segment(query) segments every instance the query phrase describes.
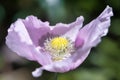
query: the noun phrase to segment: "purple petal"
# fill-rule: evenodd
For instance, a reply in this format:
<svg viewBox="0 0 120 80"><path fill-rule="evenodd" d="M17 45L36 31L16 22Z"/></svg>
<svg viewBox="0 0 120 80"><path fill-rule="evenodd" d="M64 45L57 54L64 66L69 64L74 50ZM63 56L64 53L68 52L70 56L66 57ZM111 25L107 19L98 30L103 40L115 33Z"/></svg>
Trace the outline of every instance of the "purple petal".
<svg viewBox="0 0 120 80"><path fill-rule="evenodd" d="M101 37L106 35L107 33L106 31L110 25L110 17L113 15L112 10L108 5L107 8L102 12L100 16L91 22L83 28L80 31L78 35L80 40L83 39L84 41L84 45L78 49L74 54L73 52L73 55L69 58L60 62L56 62L46 65L45 64L42 68L49 71L56 72L66 72L70 70L75 69L77 67L85 60L89 53L92 47L93 47L98 44L99 41L100 43L100 39ZM102 18L102 22L101 20ZM77 42L76 43L77 45Z"/></svg>
<svg viewBox="0 0 120 80"><path fill-rule="evenodd" d="M36 60L34 57L34 56L31 50L32 48L31 44L32 45L33 44L29 36L29 35L26 30L24 26L24 25L20 19L18 20L13 24L12 24L8 30L8 34L6 38L6 43L8 47L19 55L24 57L30 60Z"/></svg>
<svg viewBox="0 0 120 80"><path fill-rule="evenodd" d="M112 9L111 7L107 6L105 10L101 13L99 17L95 19L88 24L83 27L80 31L78 35L78 37L84 40L85 47L86 46L91 46L91 47L95 46L101 41L101 37L105 36L107 34L109 26L110 26L110 17L113 16Z"/></svg>
<svg viewBox="0 0 120 80"><path fill-rule="evenodd" d="M20 19L18 20L14 23L12 24L8 30L8 34L6 38L6 43L9 48L13 51L17 53L18 55L26 58L30 60L35 60L36 62L36 60L42 65L44 65L50 63L50 59L49 55L45 54L45 52L42 52L40 48L42 47L38 46L35 46L32 41L26 28L22 20ZM47 61L46 59L47 57Z"/></svg>
<svg viewBox="0 0 120 80"><path fill-rule="evenodd" d="M33 41L34 45L39 46L39 45L43 45L43 43L46 38L42 37L45 36L48 32L49 34L50 28L49 27L49 23L47 22L42 22L41 20L37 19L38 18L33 16L29 16L24 20L23 21L23 22L29 34L32 41Z"/></svg>
<svg viewBox="0 0 120 80"><path fill-rule="evenodd" d="M82 38L84 41L84 47L83 45L81 49L81 46L80 49L78 49L76 53L73 55L71 59L73 60L74 64L74 68L78 67L86 58L88 55L92 47L96 46L100 41L101 37L106 35L109 27L110 25L110 17L113 16L112 9L112 7L111 9L108 5L105 10L102 12L100 16L88 24L83 28L81 29L78 35L79 39L80 37L80 42ZM77 42L76 43L77 45Z"/></svg>
<svg viewBox="0 0 120 80"><path fill-rule="evenodd" d="M48 71L55 72L60 72L61 73L66 72L72 69L71 68L73 65L70 63L73 61L69 60L67 60L65 61L56 62L46 65L42 66L41 68Z"/></svg>
<svg viewBox="0 0 120 80"><path fill-rule="evenodd" d="M78 17L76 21L73 23L69 25L73 26L70 30L63 35L63 36L68 38L74 42L81 27L82 27L84 19L82 16Z"/></svg>
<svg viewBox="0 0 120 80"><path fill-rule="evenodd" d="M84 41L85 40L81 39L78 35L75 41L75 47L78 48L82 47L84 45Z"/></svg>
<svg viewBox="0 0 120 80"><path fill-rule="evenodd" d="M54 26L50 26L48 22L42 22L41 20L37 19L38 18L33 16L29 16L24 20L23 21L23 22L29 34L31 39L36 46L41 45L39 46L43 46L44 41L49 35L47 37L47 34L51 34L53 37L57 35L61 35L66 34L64 35L70 38L70 39L75 40L77 34L79 30L82 26L83 20L84 20L82 16L78 17L76 21L70 24L67 24L59 23ZM71 35L68 35L72 33L75 33Z"/></svg>
<svg viewBox="0 0 120 80"><path fill-rule="evenodd" d="M74 68L75 67L79 66L84 60L85 60L89 53L92 47L96 46L101 40L101 37L105 36L107 34L109 26L110 26L110 17L113 16L112 8L108 6L107 6L104 11L100 14L100 16L92 21L81 29L78 35L79 38L84 40L84 45L78 49L75 55L72 55L74 56L70 59L73 59L75 62Z"/></svg>
<svg viewBox="0 0 120 80"><path fill-rule="evenodd" d="M62 35L66 33L67 32L72 33L71 32L70 29L71 30L75 27L77 27L78 30L79 29L82 27L82 23L84 19L83 18L82 16L81 16L77 18L76 21L69 24L67 24L59 23L54 26L50 26L51 30L52 30L51 33L57 35ZM68 35L67 33L66 35ZM76 28L75 28L75 29L76 29ZM70 31L70 32L69 32L69 31Z"/></svg>
<svg viewBox="0 0 120 80"><path fill-rule="evenodd" d="M83 51L78 55L76 53L73 57L72 55L73 58L70 58L63 61L58 62L54 62L50 64L42 66L43 67L37 68L38 69L34 71L34 73L35 75L33 76L38 77L40 73L40 76L43 69L49 71L54 72L58 72L63 73L74 69L80 65L85 59L88 55L90 51L90 48L89 50L87 49ZM77 60L74 58L78 58L78 57L81 59ZM85 55L84 56L84 54L85 54ZM78 66L78 64L79 64L79 65Z"/></svg>
<svg viewBox="0 0 120 80"><path fill-rule="evenodd" d="M36 51L38 52L35 52L34 56L38 62L38 63L42 65L46 65L52 63L52 62L51 58L50 53L48 53L41 49L41 47L36 47Z"/></svg>
<svg viewBox="0 0 120 80"><path fill-rule="evenodd" d="M90 49L88 48L85 50L81 49L79 50L75 53L74 54L73 56L63 61L57 62L52 63L47 65L42 66L41 68L46 70L49 71L54 72L58 72L63 73L74 69L80 65L86 58L88 55L90 51Z"/></svg>

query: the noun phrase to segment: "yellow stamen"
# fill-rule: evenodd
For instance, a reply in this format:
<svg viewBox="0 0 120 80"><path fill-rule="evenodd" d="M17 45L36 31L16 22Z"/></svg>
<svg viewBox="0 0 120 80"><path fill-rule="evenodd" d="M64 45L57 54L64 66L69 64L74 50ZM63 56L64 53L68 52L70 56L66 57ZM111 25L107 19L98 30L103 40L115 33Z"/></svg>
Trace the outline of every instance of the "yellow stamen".
<svg viewBox="0 0 120 80"><path fill-rule="evenodd" d="M66 48L68 44L68 40L62 37L57 37L51 40L51 47L54 49L58 50L65 49Z"/></svg>
<svg viewBox="0 0 120 80"><path fill-rule="evenodd" d="M50 52L51 57L53 61L60 61L67 58L71 56L71 54L74 50L74 46L71 41L67 38L61 37L54 37L56 38L49 39L48 38L44 44L45 46L45 50L49 52Z"/></svg>

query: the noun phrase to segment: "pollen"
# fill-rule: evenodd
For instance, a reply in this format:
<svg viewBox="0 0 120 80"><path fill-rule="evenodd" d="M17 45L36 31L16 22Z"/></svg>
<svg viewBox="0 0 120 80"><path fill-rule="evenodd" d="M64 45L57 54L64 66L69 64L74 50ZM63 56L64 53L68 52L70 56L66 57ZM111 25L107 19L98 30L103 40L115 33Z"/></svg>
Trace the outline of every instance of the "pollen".
<svg viewBox="0 0 120 80"><path fill-rule="evenodd" d="M44 42L45 49L48 53L49 52L53 61L60 61L65 59L71 56L71 55L74 51L74 46L71 40L67 38L63 37L55 37L51 39L47 39L45 43Z"/></svg>
<svg viewBox="0 0 120 80"><path fill-rule="evenodd" d="M69 41L66 39L62 37L57 37L53 39L52 39L50 43L52 48L57 50L61 50L66 48L68 45Z"/></svg>

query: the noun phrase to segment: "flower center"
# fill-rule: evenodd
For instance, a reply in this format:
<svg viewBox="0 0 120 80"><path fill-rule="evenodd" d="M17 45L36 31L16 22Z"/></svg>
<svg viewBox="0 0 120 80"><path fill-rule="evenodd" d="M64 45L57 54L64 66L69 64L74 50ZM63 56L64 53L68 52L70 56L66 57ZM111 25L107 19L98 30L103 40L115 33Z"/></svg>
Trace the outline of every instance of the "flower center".
<svg viewBox="0 0 120 80"><path fill-rule="evenodd" d="M74 50L74 46L72 42L68 39L63 37L57 37L53 38L48 40L49 39L47 39L44 45L45 45L45 50L49 52L53 61L60 61L67 58L71 56L71 54Z"/></svg>
<svg viewBox="0 0 120 80"><path fill-rule="evenodd" d="M57 38L52 39L50 43L51 43L51 47L54 49L59 50L61 50L66 48L69 42L67 39L60 37L55 37Z"/></svg>

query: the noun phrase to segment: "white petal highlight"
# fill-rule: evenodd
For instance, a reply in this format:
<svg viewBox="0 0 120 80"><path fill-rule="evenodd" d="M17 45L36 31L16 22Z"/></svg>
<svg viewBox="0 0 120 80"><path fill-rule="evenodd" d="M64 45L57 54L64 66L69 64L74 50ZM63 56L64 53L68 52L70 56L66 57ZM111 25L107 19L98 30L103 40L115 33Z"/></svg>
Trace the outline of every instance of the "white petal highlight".
<svg viewBox="0 0 120 80"><path fill-rule="evenodd" d="M84 19L81 15L80 17L77 18L76 23L78 24L72 24L74 25L70 24L73 26L75 27L73 27L67 32L63 35L63 37L67 37L74 42L81 27L82 27Z"/></svg>
<svg viewBox="0 0 120 80"><path fill-rule="evenodd" d="M6 38L6 43L8 47L19 55L26 58L30 60L36 60L33 55L32 48L33 50L33 46L30 45L34 45L33 44L25 27L21 20L20 19L18 20L14 23L12 24L8 30L8 34Z"/></svg>
<svg viewBox="0 0 120 80"><path fill-rule="evenodd" d="M42 75L43 69L41 68L36 68L36 70L32 72L32 74L34 77L38 77Z"/></svg>

